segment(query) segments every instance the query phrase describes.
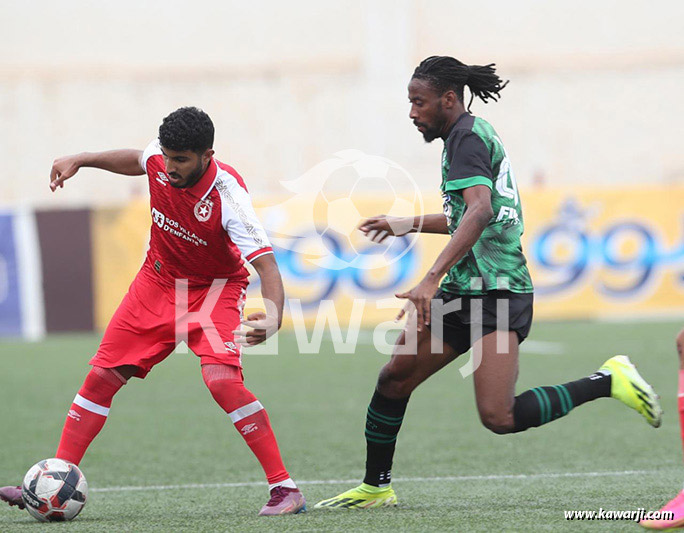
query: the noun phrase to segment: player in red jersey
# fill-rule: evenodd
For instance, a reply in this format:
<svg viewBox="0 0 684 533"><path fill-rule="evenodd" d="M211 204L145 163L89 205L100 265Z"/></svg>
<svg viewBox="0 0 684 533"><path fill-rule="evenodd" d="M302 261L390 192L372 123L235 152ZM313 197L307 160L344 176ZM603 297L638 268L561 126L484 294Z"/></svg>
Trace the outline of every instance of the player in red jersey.
<svg viewBox="0 0 684 533"><path fill-rule="evenodd" d="M659 530L670 530L678 528L684 528L684 490L681 490L677 495L659 510L659 518L644 519L639 522L644 528ZM676 339L676 345L678 356L679 367L678 390L677 398L682 446L684 447L684 328L679 333ZM669 517L666 513L670 513Z"/></svg>
<svg viewBox="0 0 684 533"><path fill-rule="evenodd" d="M79 464L89 445L105 424L114 396L132 376L144 378L151 369L169 355L183 339L200 359L203 378L214 399L225 411L263 467L269 484L270 500L260 511L260 515L290 514L305 510L305 500L285 468L266 412L256 397L244 386L241 361L241 345L257 345L280 328L284 299L282 280L267 236L255 214L244 182L235 169L213 158L214 125L208 115L195 107L185 107L175 111L165 118L159 129L159 137L143 151L125 150L78 154L57 159L51 168L50 187L54 192L83 167L94 167L125 175L148 175L152 221L149 252L143 265L109 324L96 354L90 361L92 367L69 410L55 457ZM267 313L256 313L243 320L242 313L248 280L244 259L250 262L260 277L262 295L269 308ZM20 488L11 486L0 489L0 499L23 508ZM251 329L237 332L241 324Z"/></svg>

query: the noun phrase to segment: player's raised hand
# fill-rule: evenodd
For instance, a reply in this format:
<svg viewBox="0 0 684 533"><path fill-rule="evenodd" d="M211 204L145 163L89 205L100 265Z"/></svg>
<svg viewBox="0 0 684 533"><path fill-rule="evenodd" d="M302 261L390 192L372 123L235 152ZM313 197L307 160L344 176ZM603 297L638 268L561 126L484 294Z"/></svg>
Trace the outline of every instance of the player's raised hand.
<svg viewBox="0 0 684 533"><path fill-rule="evenodd" d="M414 288L406 292L394 294L398 298L409 300L404 307L398 314L395 320L399 320L410 310L414 307L417 317L417 330L422 331L424 327L430 324L431 302L437 288L438 284L427 280L423 280Z"/></svg>
<svg viewBox="0 0 684 533"><path fill-rule="evenodd" d="M79 155L72 155L59 158L54 161L51 169L50 178L50 187L53 192L57 190L58 187L63 188L65 181L75 175L81 166Z"/></svg>
<svg viewBox="0 0 684 533"><path fill-rule="evenodd" d="M237 330L233 331L235 343L246 346L253 346L262 343L279 329L277 318L268 316L263 312L257 312L248 315L247 319L240 321L242 325L253 329L249 330Z"/></svg>
<svg viewBox="0 0 684 533"><path fill-rule="evenodd" d="M401 236L410 232L413 227L413 217L395 217L382 214L366 219L359 224L358 229L373 242L382 243L389 235L397 236Z"/></svg>

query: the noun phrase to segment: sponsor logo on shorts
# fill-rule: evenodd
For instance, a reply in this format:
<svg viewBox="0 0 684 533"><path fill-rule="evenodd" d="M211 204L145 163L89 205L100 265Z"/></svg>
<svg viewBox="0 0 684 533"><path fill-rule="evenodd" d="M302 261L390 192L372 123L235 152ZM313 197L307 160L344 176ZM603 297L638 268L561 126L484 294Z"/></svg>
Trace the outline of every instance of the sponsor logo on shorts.
<svg viewBox="0 0 684 533"><path fill-rule="evenodd" d="M240 430L243 435L246 435L259 429L256 423L252 423L246 425Z"/></svg>
<svg viewBox="0 0 684 533"><path fill-rule="evenodd" d="M80 421L81 419L81 414L74 410L69 410L68 413L68 417L73 419L76 421Z"/></svg>
<svg viewBox="0 0 684 533"><path fill-rule="evenodd" d="M226 350L231 352L234 353L238 353L238 349L235 343L231 342L225 342L224 344L226 348Z"/></svg>

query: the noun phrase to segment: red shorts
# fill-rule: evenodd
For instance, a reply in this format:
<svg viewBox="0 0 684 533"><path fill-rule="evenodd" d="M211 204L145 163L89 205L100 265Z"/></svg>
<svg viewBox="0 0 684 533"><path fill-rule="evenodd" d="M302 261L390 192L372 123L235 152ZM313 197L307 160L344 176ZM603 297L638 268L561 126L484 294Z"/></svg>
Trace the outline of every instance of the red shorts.
<svg viewBox="0 0 684 533"><path fill-rule="evenodd" d="M240 327L246 290L248 283L247 279L229 280L222 286L218 281L211 287L189 288L176 295L177 289L158 283L153 275L141 269L107 327L97 353L90 361L91 365L110 368L126 365L139 366L137 377L144 378L153 367L172 353L180 341L185 341L189 347L201 360L201 364L221 364L241 367L241 347L234 342L233 331Z"/></svg>

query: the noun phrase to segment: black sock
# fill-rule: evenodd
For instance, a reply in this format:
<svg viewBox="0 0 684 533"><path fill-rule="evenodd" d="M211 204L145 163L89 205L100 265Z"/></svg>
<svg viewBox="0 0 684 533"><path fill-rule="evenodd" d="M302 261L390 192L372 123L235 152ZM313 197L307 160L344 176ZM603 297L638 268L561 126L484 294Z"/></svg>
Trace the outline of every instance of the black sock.
<svg viewBox="0 0 684 533"><path fill-rule="evenodd" d="M537 387L524 392L515 398L514 411L514 432L520 432L532 427L537 427L564 416L574 408L586 402L602 397L608 397L611 393L611 375L602 372L598 372L588 377L560 385L548 387Z"/></svg>
<svg viewBox="0 0 684 533"><path fill-rule="evenodd" d="M378 487L388 485L391 480L391 470L397 435L401 426L409 397L401 399L391 399L384 396L376 390L371 400L367 413L365 436L367 444L366 474L364 479L364 483Z"/></svg>

